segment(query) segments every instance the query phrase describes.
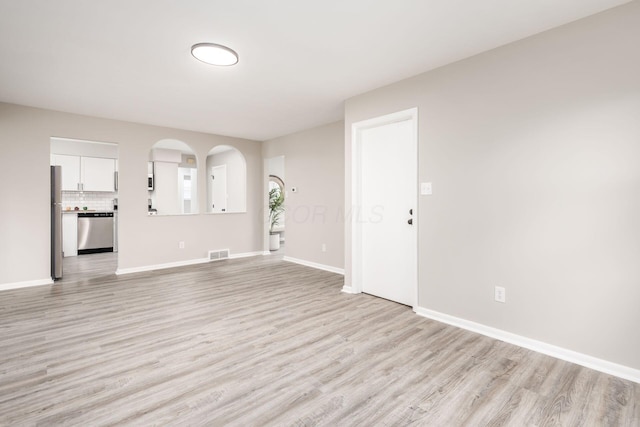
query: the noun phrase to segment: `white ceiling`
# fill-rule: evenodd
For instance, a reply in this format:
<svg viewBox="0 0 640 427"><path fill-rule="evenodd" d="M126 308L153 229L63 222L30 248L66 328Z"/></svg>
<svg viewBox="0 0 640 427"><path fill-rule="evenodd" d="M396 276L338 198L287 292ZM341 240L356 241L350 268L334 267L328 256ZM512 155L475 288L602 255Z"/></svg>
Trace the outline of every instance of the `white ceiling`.
<svg viewBox="0 0 640 427"><path fill-rule="evenodd" d="M270 0L118 0L100 1L78 0L0 0L0 101L95 116L263 140L342 119L344 99L624 3L629 0ZM208 66L190 56L190 46L200 41L224 44L239 52L240 64L229 68Z"/></svg>

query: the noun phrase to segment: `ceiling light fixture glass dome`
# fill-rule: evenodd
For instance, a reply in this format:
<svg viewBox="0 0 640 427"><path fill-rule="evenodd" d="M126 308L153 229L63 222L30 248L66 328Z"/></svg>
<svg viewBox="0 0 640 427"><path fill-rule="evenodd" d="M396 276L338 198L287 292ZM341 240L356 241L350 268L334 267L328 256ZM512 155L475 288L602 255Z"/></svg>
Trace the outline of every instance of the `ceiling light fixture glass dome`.
<svg viewBox="0 0 640 427"><path fill-rule="evenodd" d="M219 66L229 66L237 64L239 59L238 54L231 49L225 46L212 43L199 43L192 46L191 51L192 55L197 59L207 64Z"/></svg>

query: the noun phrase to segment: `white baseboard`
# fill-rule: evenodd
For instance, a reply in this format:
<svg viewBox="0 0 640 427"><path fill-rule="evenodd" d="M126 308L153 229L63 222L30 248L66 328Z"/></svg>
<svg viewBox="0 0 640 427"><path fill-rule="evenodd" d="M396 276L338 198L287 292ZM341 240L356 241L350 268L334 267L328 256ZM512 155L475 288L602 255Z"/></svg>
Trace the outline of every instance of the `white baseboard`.
<svg viewBox="0 0 640 427"><path fill-rule="evenodd" d="M175 262L160 264L137 267L121 269L118 269L115 274L120 275L164 269L185 266L193 265L210 262L209 258L198 258L200 259L195 259ZM262 255L261 250L256 252L251 252L235 254L230 254L228 259L237 259L242 258Z"/></svg>
<svg viewBox="0 0 640 427"><path fill-rule="evenodd" d="M352 286L348 285L344 285L342 289L341 290L342 292L350 294L354 294L358 293L357 291L356 293Z"/></svg>
<svg viewBox="0 0 640 427"><path fill-rule="evenodd" d="M160 264L129 268L117 269L115 274L120 275L157 270L192 265L199 264L209 262L209 258L201 258L199 259L195 259L175 262Z"/></svg>
<svg viewBox="0 0 640 427"><path fill-rule="evenodd" d="M54 284L53 280L50 278L46 279L43 279L31 281L27 281L10 283L0 284L0 291L7 290L23 288L38 286L46 285L50 285Z"/></svg>
<svg viewBox="0 0 640 427"><path fill-rule="evenodd" d="M611 362L581 353L532 339L515 334L502 330L442 313L421 307L417 307L415 311L418 315L477 333L512 344L534 351L592 369L638 383L640 383L640 370Z"/></svg>
<svg viewBox="0 0 640 427"><path fill-rule="evenodd" d="M284 256L282 260L286 261L306 266L339 274L344 275L344 269L334 267L317 263L299 259L286 256Z"/></svg>
<svg viewBox="0 0 640 427"><path fill-rule="evenodd" d="M257 251L255 252L251 252L235 254L231 254L229 255L229 259L234 259L250 257L263 255L265 254L261 251Z"/></svg>

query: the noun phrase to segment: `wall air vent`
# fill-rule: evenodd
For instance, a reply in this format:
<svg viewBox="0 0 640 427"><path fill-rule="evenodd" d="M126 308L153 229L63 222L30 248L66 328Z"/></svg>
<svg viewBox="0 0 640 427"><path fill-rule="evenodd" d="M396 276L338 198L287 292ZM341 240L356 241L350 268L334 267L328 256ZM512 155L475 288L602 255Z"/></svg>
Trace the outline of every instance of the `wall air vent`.
<svg viewBox="0 0 640 427"><path fill-rule="evenodd" d="M208 252L208 257L209 261L215 261L229 258L229 249L226 249L222 250L212 250Z"/></svg>

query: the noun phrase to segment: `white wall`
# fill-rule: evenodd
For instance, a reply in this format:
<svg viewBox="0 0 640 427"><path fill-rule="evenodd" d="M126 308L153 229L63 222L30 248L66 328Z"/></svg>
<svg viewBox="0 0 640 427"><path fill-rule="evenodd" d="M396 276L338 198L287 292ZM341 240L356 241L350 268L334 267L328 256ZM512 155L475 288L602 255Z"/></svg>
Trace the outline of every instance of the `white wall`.
<svg viewBox="0 0 640 427"><path fill-rule="evenodd" d="M335 268L343 269L344 259L344 122L337 122L263 142L263 158L268 159L284 155L286 197L285 203L286 244L285 249L286 256ZM326 244L326 252L322 252L322 244ZM264 204L267 196L265 185L264 190ZM297 188L297 193L292 192L293 187Z"/></svg>
<svg viewBox="0 0 640 427"><path fill-rule="evenodd" d="M632 3L356 97L345 102L346 124L347 202L350 206L351 123L417 106L419 110L419 181L433 183L433 195L420 197L419 238L419 306L634 368L640 368L640 341L638 337L640 289L640 167L640 57L637 44L640 39L640 2ZM347 224L346 284L350 284L351 228ZM495 285L506 287L507 304L493 302Z"/></svg>
<svg viewBox="0 0 640 427"><path fill-rule="evenodd" d="M102 119L0 103L0 142L2 149L0 161L0 182L13 184L0 187L0 285L44 280L50 276L50 229L49 188L50 136L117 143L119 158L119 249L118 256L119 270L205 258L208 250L229 248L232 254L262 251L263 238L262 207L262 167L261 144L253 141L187 131ZM186 142L195 152L199 165L204 165L207 153L213 146L223 144L233 146L242 152L248 163L247 214L162 216L148 217L147 212L148 194L146 184L149 151L154 143L163 139L175 139ZM206 199L206 187L200 184L197 196L203 203ZM199 182L206 182L204 178L205 171L202 167L199 172ZM185 249L179 249L179 241L185 241Z"/></svg>

